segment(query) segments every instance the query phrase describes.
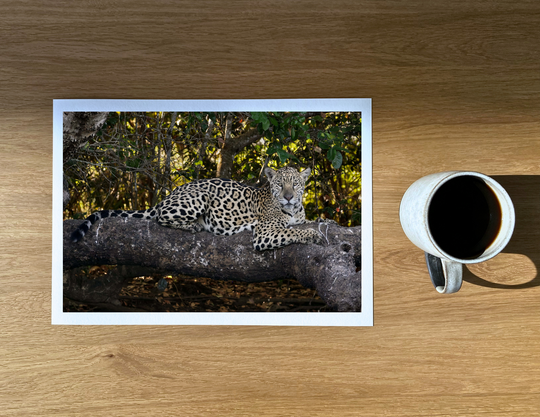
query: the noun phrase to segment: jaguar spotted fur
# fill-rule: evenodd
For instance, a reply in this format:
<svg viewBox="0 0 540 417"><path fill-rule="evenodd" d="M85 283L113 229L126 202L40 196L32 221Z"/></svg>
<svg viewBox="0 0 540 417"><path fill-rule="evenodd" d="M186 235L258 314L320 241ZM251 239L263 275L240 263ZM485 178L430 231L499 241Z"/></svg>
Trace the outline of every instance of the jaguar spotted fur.
<svg viewBox="0 0 540 417"><path fill-rule="evenodd" d="M268 167L264 171L269 180L269 184L261 188L252 187L228 179L206 179L193 181L177 188L161 202L155 206L146 210L104 210L93 213L85 221L70 237L73 242L80 241L96 221L109 217L129 217L145 219L156 219L160 225L188 231L195 233L205 230L216 235L232 235L245 230L253 230L253 248L259 251L280 248L293 243L311 243L322 244L323 235L315 229L300 230L288 227L309 222L305 218L305 213L302 201L306 181L311 172L310 167L301 172L291 167L285 167L275 171Z"/></svg>

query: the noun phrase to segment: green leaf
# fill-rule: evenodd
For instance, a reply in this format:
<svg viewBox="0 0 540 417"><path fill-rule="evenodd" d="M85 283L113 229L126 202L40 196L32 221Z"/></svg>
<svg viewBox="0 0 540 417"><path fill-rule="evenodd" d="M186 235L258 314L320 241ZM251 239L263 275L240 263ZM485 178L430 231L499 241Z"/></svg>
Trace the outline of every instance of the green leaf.
<svg viewBox="0 0 540 417"><path fill-rule="evenodd" d="M279 124L275 117L270 117L268 118L271 123L276 127L280 126L279 125Z"/></svg>
<svg viewBox="0 0 540 417"><path fill-rule="evenodd" d="M252 119L257 123L261 123L262 119L264 116L264 114L260 112L252 112L251 115Z"/></svg>
<svg viewBox="0 0 540 417"><path fill-rule="evenodd" d="M281 147L277 144L274 143L269 146L267 150L267 155L270 156L271 156L279 150L281 150Z"/></svg>
<svg viewBox="0 0 540 417"><path fill-rule="evenodd" d="M338 152L335 148L331 148L327 153L327 158L331 163L335 159L336 155ZM321 147L322 149L322 146Z"/></svg>
<svg viewBox="0 0 540 417"><path fill-rule="evenodd" d="M323 142L319 142L318 145L321 149L330 149L332 145L328 142L322 141Z"/></svg>
<svg viewBox="0 0 540 417"><path fill-rule="evenodd" d="M289 153L282 149L276 149L276 151L282 163L286 162L289 158L293 157L293 155L289 154Z"/></svg>
<svg viewBox="0 0 540 417"><path fill-rule="evenodd" d="M268 130L270 126L270 121L267 114L262 112L253 112L251 116L254 121L258 124L260 124L263 130L264 131Z"/></svg>
<svg viewBox="0 0 540 417"><path fill-rule="evenodd" d="M331 162L334 169L338 169L341 167L343 160L342 154L338 151L337 150L334 158L333 158Z"/></svg>

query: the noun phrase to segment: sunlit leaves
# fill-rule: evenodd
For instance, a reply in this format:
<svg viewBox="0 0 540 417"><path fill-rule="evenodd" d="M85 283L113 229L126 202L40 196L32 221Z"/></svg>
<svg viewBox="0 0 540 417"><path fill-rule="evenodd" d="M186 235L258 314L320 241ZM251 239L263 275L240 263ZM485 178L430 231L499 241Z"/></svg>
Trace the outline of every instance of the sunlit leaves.
<svg viewBox="0 0 540 417"><path fill-rule="evenodd" d="M351 224L359 220L361 184L361 115L357 113L245 112L229 113L225 112L129 113L110 113L105 126L81 151L76 160L68 161L65 168L76 201L68 207L67 217L73 217L76 212L107 208L132 208L135 204L140 208L152 206L177 186L197 178L214 178L223 147L228 138L236 138L254 127L262 138L239 151L235 157L230 178L253 185L265 180L261 170L266 164L274 168L290 165L303 169L311 167L312 171L305 194L306 211L308 219L325 215L346 224Z"/></svg>

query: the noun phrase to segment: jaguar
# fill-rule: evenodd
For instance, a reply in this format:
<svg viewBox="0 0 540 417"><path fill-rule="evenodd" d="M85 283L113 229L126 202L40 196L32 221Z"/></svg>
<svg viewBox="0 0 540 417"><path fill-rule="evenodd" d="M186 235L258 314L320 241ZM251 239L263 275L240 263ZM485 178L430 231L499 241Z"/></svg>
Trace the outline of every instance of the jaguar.
<svg viewBox="0 0 540 417"><path fill-rule="evenodd" d="M300 172L292 167L284 167L276 171L267 167L263 170L269 181L265 186L258 188L227 179L206 179L196 180L178 187L162 201L155 206L145 210L101 210L90 215L71 235L72 242L79 242L96 222L109 217L117 217L147 219L156 219L159 225L196 233L205 230L216 235L228 236L247 230L253 231L253 246L255 250L260 251L280 248L294 243L311 244L322 244L324 240L322 233L314 229L301 230L288 227L311 222L306 219L302 200L306 182L311 172L310 167Z"/></svg>

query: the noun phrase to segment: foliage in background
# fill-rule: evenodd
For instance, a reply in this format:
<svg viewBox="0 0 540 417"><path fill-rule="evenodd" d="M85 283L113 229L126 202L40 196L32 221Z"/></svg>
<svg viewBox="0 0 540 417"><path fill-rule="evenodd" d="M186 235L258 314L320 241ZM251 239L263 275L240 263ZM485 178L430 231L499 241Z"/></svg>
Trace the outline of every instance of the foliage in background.
<svg viewBox="0 0 540 417"><path fill-rule="evenodd" d="M307 219L321 217L332 218L342 225L351 226L360 224L361 192L361 115L357 113L175 113L153 112L149 113L110 113L106 122L94 138L84 144L76 155L64 163L64 172L70 188L71 198L64 213L65 218L82 218L99 209L143 209L154 205L178 186L195 179L216 177L219 172L229 174L232 179L256 186L266 183L262 173L265 166L276 168L291 164L301 170L311 166L312 171L305 198ZM238 146L230 147L236 142Z"/></svg>

